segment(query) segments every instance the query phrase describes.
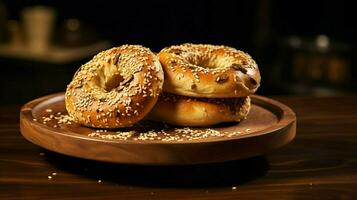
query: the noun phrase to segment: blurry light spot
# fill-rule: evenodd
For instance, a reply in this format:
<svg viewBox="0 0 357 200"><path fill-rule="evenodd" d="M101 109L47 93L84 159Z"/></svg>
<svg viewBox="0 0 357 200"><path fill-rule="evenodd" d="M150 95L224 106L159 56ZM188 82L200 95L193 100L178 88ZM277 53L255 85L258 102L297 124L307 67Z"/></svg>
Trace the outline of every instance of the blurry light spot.
<svg viewBox="0 0 357 200"><path fill-rule="evenodd" d="M325 35L318 35L316 39L316 43L317 47L321 48L322 49L326 49L329 45L330 41L328 37Z"/></svg>
<svg viewBox="0 0 357 200"><path fill-rule="evenodd" d="M291 36L289 40L289 42L291 46L291 47L296 48L297 48L301 45L301 41L299 37L295 36Z"/></svg>
<svg viewBox="0 0 357 200"><path fill-rule="evenodd" d="M77 31L79 28L80 24L78 19L69 19L68 21L67 19L66 25L67 29L71 31Z"/></svg>

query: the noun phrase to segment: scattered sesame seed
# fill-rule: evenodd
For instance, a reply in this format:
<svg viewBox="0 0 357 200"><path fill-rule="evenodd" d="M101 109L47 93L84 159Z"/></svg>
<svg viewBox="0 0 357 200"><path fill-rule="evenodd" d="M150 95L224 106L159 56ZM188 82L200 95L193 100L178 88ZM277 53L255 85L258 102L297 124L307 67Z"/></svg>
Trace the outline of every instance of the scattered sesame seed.
<svg viewBox="0 0 357 200"><path fill-rule="evenodd" d="M137 130L124 131L108 132L105 130L100 129L87 135L90 137L97 137L102 139L119 140L130 140L130 139L135 141L139 140L144 141L151 141L155 140L164 141L175 141L177 142L191 140L197 140L215 137L229 137L238 136L242 134L240 131L230 132L225 132L213 129L212 128L200 129L186 127L182 128L176 128L170 129L166 124L165 128L158 130L136 131ZM169 134L168 130L172 130Z"/></svg>

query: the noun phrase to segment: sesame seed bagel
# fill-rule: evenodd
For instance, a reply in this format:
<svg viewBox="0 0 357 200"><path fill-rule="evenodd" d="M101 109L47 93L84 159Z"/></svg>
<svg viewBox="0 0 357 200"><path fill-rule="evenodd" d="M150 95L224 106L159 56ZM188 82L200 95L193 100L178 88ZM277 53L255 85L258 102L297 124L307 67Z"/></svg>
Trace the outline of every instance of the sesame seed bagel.
<svg viewBox="0 0 357 200"><path fill-rule="evenodd" d="M158 55L165 74L164 91L175 94L180 95L195 97L226 98L229 97L244 97L254 93L260 85L260 73L257 64L248 54L230 47L198 44L184 44L177 46L173 46L163 49Z"/></svg>
<svg viewBox="0 0 357 200"><path fill-rule="evenodd" d="M125 45L117 47L101 52L88 62L80 67L67 87L65 98L65 102L68 113L78 123L87 126L97 128L110 128L129 127L145 117L155 104L162 90L163 82L163 71L158 59L149 49L138 45Z"/></svg>
<svg viewBox="0 0 357 200"><path fill-rule="evenodd" d="M238 122L246 117L250 109L250 97L232 98L196 98L188 97L165 93L163 93L160 97L156 105L148 115L147 119L166 122L170 124L181 126L207 126L225 122Z"/></svg>

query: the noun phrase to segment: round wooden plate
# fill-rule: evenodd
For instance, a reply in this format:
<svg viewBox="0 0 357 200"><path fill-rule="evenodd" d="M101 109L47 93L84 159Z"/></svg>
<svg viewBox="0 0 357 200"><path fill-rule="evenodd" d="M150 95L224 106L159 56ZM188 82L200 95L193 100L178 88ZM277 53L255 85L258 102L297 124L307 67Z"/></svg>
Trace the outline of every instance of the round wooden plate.
<svg viewBox="0 0 357 200"><path fill-rule="evenodd" d="M58 93L33 100L23 106L20 112L20 127L22 135L29 141L46 149L67 155L94 160L112 162L132 164L171 165L179 165L218 162L245 158L265 154L288 143L294 138L296 130L296 116L290 108L274 100L265 97L252 95L252 108L246 119L239 123L228 123L212 127L196 128L171 127L164 124L145 122L141 126L127 129L107 130L98 130L86 127L73 123L58 123L64 120L67 113L64 104L64 93ZM108 136L124 132L135 131L133 135L125 140L121 138L100 137L88 136L91 134ZM162 130L155 138L142 137L148 132L154 130ZM189 133L181 133L187 131L191 133L208 133L195 138L188 137Z"/></svg>

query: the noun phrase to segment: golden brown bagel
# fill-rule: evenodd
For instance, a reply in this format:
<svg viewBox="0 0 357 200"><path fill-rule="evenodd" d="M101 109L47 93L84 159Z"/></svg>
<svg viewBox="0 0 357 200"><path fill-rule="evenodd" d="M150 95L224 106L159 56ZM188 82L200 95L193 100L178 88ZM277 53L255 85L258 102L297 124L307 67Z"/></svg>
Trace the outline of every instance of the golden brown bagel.
<svg viewBox="0 0 357 200"><path fill-rule="evenodd" d="M238 97L244 97L254 93L260 85L260 74L256 63L248 54L230 47L198 44L184 44L177 46L173 46L163 49L158 55L165 74L164 91L179 95L195 97L208 97L215 98Z"/></svg>
<svg viewBox="0 0 357 200"><path fill-rule="evenodd" d="M163 72L157 57L147 48L137 45L125 45L113 48L100 53L87 63L81 66L74 76L72 81L67 87L65 98L66 107L69 115L73 117L76 122L86 126L98 128L109 128L128 127L140 120L152 109L155 104L162 89L163 83Z"/></svg>
<svg viewBox="0 0 357 200"><path fill-rule="evenodd" d="M225 122L237 122L245 118L250 110L250 97L234 98L219 98L215 99L209 98L194 98L164 93L160 97L156 105L148 115L147 119L158 121L166 122L170 124L181 126L207 126Z"/></svg>

